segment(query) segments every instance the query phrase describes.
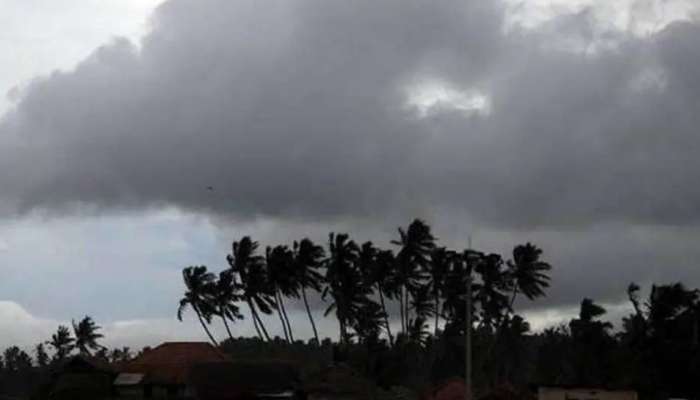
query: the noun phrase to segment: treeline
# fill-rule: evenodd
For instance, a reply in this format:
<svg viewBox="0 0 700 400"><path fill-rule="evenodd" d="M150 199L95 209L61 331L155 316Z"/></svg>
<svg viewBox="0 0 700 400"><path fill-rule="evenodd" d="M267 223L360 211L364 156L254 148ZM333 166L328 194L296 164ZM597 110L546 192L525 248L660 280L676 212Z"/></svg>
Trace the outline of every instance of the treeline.
<svg viewBox="0 0 700 400"><path fill-rule="evenodd" d="M641 399L700 398L696 378L700 373L700 291L676 284L652 285L645 299L640 298L638 285L630 285L627 293L633 312L624 317L618 330L606 318L606 308L590 299L583 299L577 316L566 322L537 333L531 333L527 322L519 316L512 316L509 323L499 331L476 322L472 326L474 338L474 378L476 395L482 396L497 388L506 388L522 398L531 398L531 391L538 384L608 388L621 388L638 390ZM386 388L397 386L413 389L414 393L420 393L447 378L462 376L464 372L464 333L447 332L429 336L423 343L409 341L391 346L385 341L369 346L358 341L341 345L332 343L326 338L319 347L312 339L309 343L296 342L291 345L279 337L268 342L249 338L226 339L221 345L225 351L247 359L266 358L298 360L311 373L324 367L330 359L347 363L380 386Z"/></svg>
<svg viewBox="0 0 700 400"><path fill-rule="evenodd" d="M306 351L318 360L316 348L325 353L332 346L334 359L351 364L381 386L408 386L420 391L443 379L464 374L464 331L468 325L473 335L473 378L477 395L504 386L526 391L536 384L553 384L636 389L642 398L665 399L670 396L700 398L695 379L700 373L700 292L677 284L651 286L647 299L640 299L638 285L631 284L627 293L633 313L625 317L618 331L605 319L605 308L590 299L583 299L578 316L567 323L533 334L527 321L514 310L517 299L534 300L545 295L551 266L542 259L542 250L530 243L515 246L509 258L472 249L449 249L439 245L429 226L418 219L399 231L390 249L379 248L370 242L358 243L345 234L331 233L325 247L306 239L262 249L249 236L235 242L227 258L228 268L214 275L204 266L188 267L182 272L186 289L177 314L191 306L213 343L218 344L208 326L219 321L229 334L222 347L235 353L245 349L281 348L281 340L300 353ZM337 318L339 343L331 345L326 341L320 345L309 300L312 296L326 302L324 316ZM244 319L244 312L257 330L258 340L232 338L232 325ZM291 321L284 304L297 298L305 305L307 320ZM272 338L261 316L276 313L283 338ZM306 344L294 340L295 325L304 323L310 325L315 336ZM472 322L466 323L466 297L469 282L471 290Z"/></svg>
<svg viewBox="0 0 700 400"><path fill-rule="evenodd" d="M466 325L466 287L471 284L473 321L477 329L503 333L514 324L522 324L522 319L514 314L514 304L519 297L533 300L544 295L549 283L550 265L541 259L542 251L530 243L514 247L511 259L471 249L454 250L439 246L428 225L417 219L405 229L399 228L393 249L382 249L369 242L357 243L346 234L330 233L326 249L306 238L288 245L277 245L260 251L258 243L247 237L233 243L231 253L226 257L229 267L216 275L208 271L206 266L194 266L183 269L183 278L186 290L179 304L178 319L188 306L192 308L213 344L219 344L207 325L219 320L232 340L231 324L244 319L241 307L245 307L260 340L271 341L271 336L260 315L277 314L284 337L290 343L295 340L293 327L286 309L286 300L302 300L317 344L319 336L309 302L309 296L320 297L326 304L324 316L333 315L338 321L340 343L394 346L409 342L424 346L431 336L436 337L442 332L457 334L464 332ZM398 331L394 331L391 321L397 321Z"/></svg>
<svg viewBox="0 0 700 400"><path fill-rule="evenodd" d="M73 321L71 329L61 324L48 340L37 343L29 352L17 346L10 346L0 353L0 394L19 396L25 396L33 392L40 384L48 379L51 371L59 366L71 356L80 354L98 362L108 363L123 362L132 359L135 355L129 347L109 349L98 342L104 337L100 332L101 329L90 316L86 316L77 322Z"/></svg>

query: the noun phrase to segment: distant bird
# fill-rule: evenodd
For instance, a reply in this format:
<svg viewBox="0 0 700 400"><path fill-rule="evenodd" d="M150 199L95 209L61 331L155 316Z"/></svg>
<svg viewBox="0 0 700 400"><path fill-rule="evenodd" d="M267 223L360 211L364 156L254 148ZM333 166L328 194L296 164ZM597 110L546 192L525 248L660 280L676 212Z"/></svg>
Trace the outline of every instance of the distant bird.
<svg viewBox="0 0 700 400"><path fill-rule="evenodd" d="M212 191L214 190L213 186L207 186L206 190L207 188L207 190Z"/></svg>

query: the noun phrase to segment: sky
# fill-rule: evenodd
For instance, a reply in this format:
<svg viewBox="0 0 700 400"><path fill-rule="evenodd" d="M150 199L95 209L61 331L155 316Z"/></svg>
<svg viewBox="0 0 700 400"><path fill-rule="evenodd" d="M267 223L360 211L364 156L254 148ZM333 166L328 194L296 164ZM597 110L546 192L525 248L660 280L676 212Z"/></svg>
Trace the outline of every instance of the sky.
<svg viewBox="0 0 700 400"><path fill-rule="evenodd" d="M11 344L30 345L46 339L59 324L90 314L103 326L106 344L138 347L166 340L205 339L192 316L181 323L175 319L176 304L182 291L181 269L192 264L222 270L232 241L249 234L264 245L286 243L307 236L322 242L330 231L348 231L357 239L387 245L416 216L430 223L442 244L460 249L471 239L475 248L507 254L514 245L530 241L539 245L554 268L547 299L517 305L537 329L569 319L584 295L606 305L613 320L628 312L624 290L632 280L643 286L681 280L697 288L700 229L699 149L700 97L700 6L689 0L535 0L347 1L273 0L263 9L253 0L66 0L59 3L34 0L0 0L0 309L0 347ZM320 322L327 336L335 333L334 321ZM238 324L236 334L251 334L252 326ZM300 337L311 333L299 324Z"/></svg>

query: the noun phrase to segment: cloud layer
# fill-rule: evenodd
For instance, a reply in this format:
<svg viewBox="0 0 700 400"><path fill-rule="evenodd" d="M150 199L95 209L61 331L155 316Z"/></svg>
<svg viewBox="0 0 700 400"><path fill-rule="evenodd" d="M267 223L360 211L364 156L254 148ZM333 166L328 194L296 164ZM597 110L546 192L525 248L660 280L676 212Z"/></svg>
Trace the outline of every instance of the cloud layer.
<svg viewBox="0 0 700 400"><path fill-rule="evenodd" d="M3 202L7 213L39 208L59 211L77 204L111 208L146 207L161 204L238 217L309 218L355 217L426 208L463 211L483 223L507 227L586 225L609 220L650 224L695 224L700 196L696 184L697 114L700 50L695 45L700 29L694 21L674 23L656 34L644 38L622 31L597 36L585 13L560 16L533 30L516 30L503 35L504 10L496 3L445 1L427 7L423 2L279 2L262 9L248 2L172 0L157 9L153 32L144 38L141 51L125 39L103 46L73 71L58 73L30 85L1 125ZM411 91L438 81L462 93L481 93L490 104L488 113L469 112L439 101L423 119L406 103Z"/></svg>

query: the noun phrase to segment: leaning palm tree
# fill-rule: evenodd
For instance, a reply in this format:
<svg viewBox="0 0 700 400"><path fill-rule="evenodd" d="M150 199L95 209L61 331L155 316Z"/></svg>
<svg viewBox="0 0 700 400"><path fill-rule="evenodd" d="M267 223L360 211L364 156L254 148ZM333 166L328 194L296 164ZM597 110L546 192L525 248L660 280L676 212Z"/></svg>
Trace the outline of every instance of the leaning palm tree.
<svg viewBox="0 0 700 400"><path fill-rule="evenodd" d="M90 350L98 350L103 347L96 342L104 336L97 332L101 329L90 316L86 316L77 323L73 320L72 323L75 339L75 346L82 355L91 355Z"/></svg>
<svg viewBox="0 0 700 400"><path fill-rule="evenodd" d="M327 315L334 311L338 320L340 333L340 339L342 343L348 342L350 338L348 329L353 323L363 299L361 276L357 267L359 256L359 248L355 242L349 239L348 234L338 234L330 233L329 238L329 255L325 262L327 287L323 291L322 297L325 301L328 296L332 297L332 301L323 315Z"/></svg>
<svg viewBox="0 0 700 400"><path fill-rule="evenodd" d="M272 248L268 247L266 250L266 263L268 280L274 289L275 298L278 313L286 340L291 344L294 340L293 334L284 303L284 297L298 297L298 292L296 278L294 274L293 267L294 256L292 251L287 246L279 245Z"/></svg>
<svg viewBox="0 0 700 400"><path fill-rule="evenodd" d="M53 361L61 361L72 351L74 347L74 343L75 339L71 335L69 328L62 325L58 327L56 334L55 332L51 337L51 340L45 343L54 349Z"/></svg>
<svg viewBox="0 0 700 400"><path fill-rule="evenodd" d="M309 306L306 289L311 289L317 292L321 292L322 288L323 276L318 270L322 265L325 254L323 247L314 244L310 239L306 238L298 242L295 241L293 245L293 269L296 275L296 280L300 289L303 300L314 335L317 344L320 344L318 332Z"/></svg>
<svg viewBox="0 0 700 400"><path fill-rule="evenodd" d="M209 294L210 300L215 309L215 313L220 317L224 325L230 340L234 340L229 326L228 321L234 321L244 319L236 303L240 298L239 292L240 287L237 283L234 275L230 269L220 272L218 280L210 287L211 293Z"/></svg>
<svg viewBox="0 0 700 400"><path fill-rule="evenodd" d="M366 242L361 246L358 264L363 280L363 282L369 292L376 292L380 300L381 314L383 320L382 327L386 330L390 345L393 345L393 337L386 308L385 297L393 298L397 295L394 283L393 270L395 263L393 252L389 250L381 250L377 248L370 242Z"/></svg>
<svg viewBox="0 0 700 400"><path fill-rule="evenodd" d="M401 289L400 304L401 308L402 330L405 334L408 328L408 323L410 318L409 311L409 296L417 290L425 281L425 275L430 263L430 256L432 251L435 246L435 239L432 234L429 226L421 220L415 219L406 230L399 228L398 231L400 236L399 240L392 241L393 245L401 246L396 258L397 264L397 278Z"/></svg>
<svg viewBox="0 0 700 400"><path fill-rule="evenodd" d="M242 238L239 242L234 242L232 246L232 254L227 255L227 261L232 271L239 276L242 289L242 298L248 304L256 330L261 339L270 340L269 335L258 312L269 315L276 306L274 290L269 283L264 258L257 254L258 243L247 236Z"/></svg>
<svg viewBox="0 0 700 400"><path fill-rule="evenodd" d="M183 281L186 287L186 290L182 299L180 300L177 315L178 320L182 321L182 317L184 312L188 306L194 310L202 327L213 344L218 347L218 343L209 330L207 324L211 322L211 318L215 310L209 299L215 279L214 274L207 272L206 266L192 266L182 270Z"/></svg>
<svg viewBox="0 0 700 400"><path fill-rule="evenodd" d="M551 269L551 265L541 260L542 250L529 242L524 245L519 245L514 248L512 260L508 261L509 274L512 280L512 293L509 307L512 310L517 294L521 293L530 300L540 297L545 295L544 289L548 288L550 278L547 274Z"/></svg>

